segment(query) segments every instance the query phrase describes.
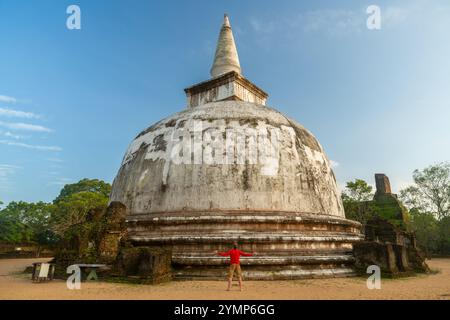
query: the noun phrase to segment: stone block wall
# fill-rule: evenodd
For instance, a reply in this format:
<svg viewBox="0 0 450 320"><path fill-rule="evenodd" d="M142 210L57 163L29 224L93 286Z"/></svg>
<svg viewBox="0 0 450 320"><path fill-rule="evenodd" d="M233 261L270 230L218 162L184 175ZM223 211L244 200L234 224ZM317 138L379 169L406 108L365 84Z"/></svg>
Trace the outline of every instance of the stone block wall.
<svg viewBox="0 0 450 320"><path fill-rule="evenodd" d="M365 273L368 266L373 265L379 266L383 274L394 276L416 272L428 272L429 268L420 252L415 246L415 242L413 234L403 231L386 220L378 217L368 221L365 230L365 241L354 244L353 251L355 258L355 267L361 273Z"/></svg>
<svg viewBox="0 0 450 320"><path fill-rule="evenodd" d="M172 254L170 251L158 248L146 247L133 247L129 248L122 248L117 258L115 266L117 275L128 278L130 280L135 280L135 282L153 284L169 281L172 279L171 272L171 258Z"/></svg>

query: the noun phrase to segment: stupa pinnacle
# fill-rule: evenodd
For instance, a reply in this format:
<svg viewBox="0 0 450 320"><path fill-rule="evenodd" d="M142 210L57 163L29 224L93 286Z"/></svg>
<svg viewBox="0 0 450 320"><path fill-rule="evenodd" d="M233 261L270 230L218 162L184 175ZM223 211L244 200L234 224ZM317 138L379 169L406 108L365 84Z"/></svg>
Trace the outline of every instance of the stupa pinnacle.
<svg viewBox="0 0 450 320"><path fill-rule="evenodd" d="M211 70L211 76L214 78L229 72L234 71L240 74L241 72L240 64L238 55L231 27L228 16L225 13L224 17L224 21L220 33L216 49L214 61Z"/></svg>
<svg viewBox="0 0 450 320"><path fill-rule="evenodd" d="M218 41L217 47L211 72L212 79L199 83L185 89L188 108L200 106L210 102L232 100L254 103L260 105L265 105L268 97L268 94L247 79L241 75L241 70L238 56L228 16L225 14Z"/></svg>

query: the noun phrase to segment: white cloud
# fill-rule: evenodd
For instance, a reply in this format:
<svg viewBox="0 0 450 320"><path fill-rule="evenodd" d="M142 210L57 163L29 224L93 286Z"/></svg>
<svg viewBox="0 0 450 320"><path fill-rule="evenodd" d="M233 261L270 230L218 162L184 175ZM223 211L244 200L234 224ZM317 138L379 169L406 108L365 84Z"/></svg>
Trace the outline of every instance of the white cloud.
<svg viewBox="0 0 450 320"><path fill-rule="evenodd" d="M8 168L15 169L19 169L22 167L13 165L0 164L0 168Z"/></svg>
<svg viewBox="0 0 450 320"><path fill-rule="evenodd" d="M255 32L262 34L279 34L283 32L302 31L306 33L319 32L324 32L333 35L338 35L359 32L365 29L367 16L363 11L358 11L338 9L323 9L290 14L283 17L279 17L275 19L263 19L252 17L249 21L252 28Z"/></svg>
<svg viewBox="0 0 450 320"><path fill-rule="evenodd" d="M21 169L21 167L13 165L4 164L0 164L0 189L4 191L9 191L10 189L10 181L9 176L14 175L17 170Z"/></svg>
<svg viewBox="0 0 450 320"><path fill-rule="evenodd" d="M16 146L25 148L29 149L33 149L43 151L62 151L62 148L57 146L47 146L33 145L6 140L0 140L0 144L2 144L12 146Z"/></svg>
<svg viewBox="0 0 450 320"><path fill-rule="evenodd" d="M369 16L366 12L366 6L362 5L361 6L345 9L324 9L295 12L291 12L280 16L262 17L250 17L249 20L250 27L261 36L263 35L267 36L269 35L278 37L283 34L290 35L294 35L299 32L310 33L321 33L334 36L339 36L357 34L368 31L366 23ZM422 27L430 26L435 30L441 29L446 31L450 24L450 4L442 2L430 3L430 1L415 0L406 2L396 1L392 1L389 5L381 6L381 29L392 29L400 27L418 26Z"/></svg>
<svg viewBox="0 0 450 320"><path fill-rule="evenodd" d="M382 15L381 17L383 26L392 27L398 26L399 25L407 21L407 20L412 13L412 11L410 8L402 7L398 7L390 6L383 10L382 11Z"/></svg>
<svg viewBox="0 0 450 320"><path fill-rule="evenodd" d="M67 178L58 178L54 181L49 183L49 185L53 185L62 186L70 183L73 182L73 179Z"/></svg>
<svg viewBox="0 0 450 320"><path fill-rule="evenodd" d="M4 164L0 164L0 177L4 177L11 174L16 173L14 172L18 169L21 169L21 167L17 166Z"/></svg>
<svg viewBox="0 0 450 320"><path fill-rule="evenodd" d="M0 108L0 116L13 117L23 118L32 119L37 119L41 118L41 116L33 113L32 112L28 112L17 110L6 108Z"/></svg>
<svg viewBox="0 0 450 320"><path fill-rule="evenodd" d="M363 13L350 10L334 9L325 9L321 10L311 11L298 15L297 20L304 32L309 32L324 31L331 34L340 34L354 32L363 30L367 16Z"/></svg>
<svg viewBox="0 0 450 320"><path fill-rule="evenodd" d="M261 33L270 33L274 31L276 27L275 22L266 20L261 21L261 20L255 17L251 17L250 20L250 24L254 31Z"/></svg>
<svg viewBox="0 0 450 320"><path fill-rule="evenodd" d="M341 193L342 195L342 193L346 188L346 184L340 181L337 181L337 189L340 195Z"/></svg>
<svg viewBox="0 0 450 320"><path fill-rule="evenodd" d="M0 102L12 103L16 103L17 101L17 99L16 98L4 95L0 95Z"/></svg>
<svg viewBox="0 0 450 320"><path fill-rule="evenodd" d="M393 192L395 193L399 193L401 189L402 190L406 188L414 185L414 181L411 179L412 180L407 180L392 178L394 179L390 179L391 183L391 187Z"/></svg>
<svg viewBox="0 0 450 320"><path fill-rule="evenodd" d="M435 2L420 0L410 1L396 5L392 5L382 8L382 27L392 28L400 26L427 28L431 27L434 32L438 30L448 30L450 23L450 6L447 0L444 2L434 1Z"/></svg>
<svg viewBox="0 0 450 320"><path fill-rule="evenodd" d="M339 164L337 161L331 160L330 160L330 164L332 168L336 168L340 165Z"/></svg>
<svg viewBox="0 0 450 320"><path fill-rule="evenodd" d="M23 136L14 134L8 131L3 134L3 135L9 138L12 138L18 140L26 138Z"/></svg>
<svg viewBox="0 0 450 320"><path fill-rule="evenodd" d="M12 130L21 130L25 131L42 132L52 132L53 130L43 126L31 124L21 123L14 123L4 122L0 121L0 126L2 126Z"/></svg>

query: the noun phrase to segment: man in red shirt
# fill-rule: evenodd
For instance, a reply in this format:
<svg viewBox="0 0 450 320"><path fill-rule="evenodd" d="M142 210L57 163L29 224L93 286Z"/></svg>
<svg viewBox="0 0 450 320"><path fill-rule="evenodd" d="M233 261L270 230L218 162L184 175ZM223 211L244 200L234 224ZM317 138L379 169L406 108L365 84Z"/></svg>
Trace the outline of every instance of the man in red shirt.
<svg viewBox="0 0 450 320"><path fill-rule="evenodd" d="M236 271L236 272L238 276L240 289L241 291L243 290L242 283L242 274L240 264L240 256L252 256L256 254L255 252L253 253L246 253L242 251L237 248L237 244L235 241L233 244L233 249L232 249L227 252L216 252L218 255L226 257L226 256L230 256L230 264L228 276L228 286L227 291L230 291L234 272Z"/></svg>

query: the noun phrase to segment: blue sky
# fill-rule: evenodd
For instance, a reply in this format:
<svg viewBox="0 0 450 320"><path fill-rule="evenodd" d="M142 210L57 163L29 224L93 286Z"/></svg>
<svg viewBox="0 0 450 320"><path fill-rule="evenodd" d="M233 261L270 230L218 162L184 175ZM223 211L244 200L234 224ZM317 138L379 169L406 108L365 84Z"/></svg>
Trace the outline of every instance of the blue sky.
<svg viewBox="0 0 450 320"><path fill-rule="evenodd" d="M153 123L185 107L184 88L208 78L218 34L224 11L230 15L244 75L270 94L268 104L294 118L314 133L336 165L335 171L339 184L355 178L362 178L372 183L374 172L388 173L395 191L410 183L412 170L450 159L450 2L446 0L419 1L303 1L207 0L185 1L102 1L0 0L0 200L52 201L64 184L86 178L99 178L112 183L126 148L136 134ZM369 31L366 26L366 8L373 3L381 8L382 25L380 31ZM66 29L66 8L72 3L81 7L82 30Z"/></svg>

